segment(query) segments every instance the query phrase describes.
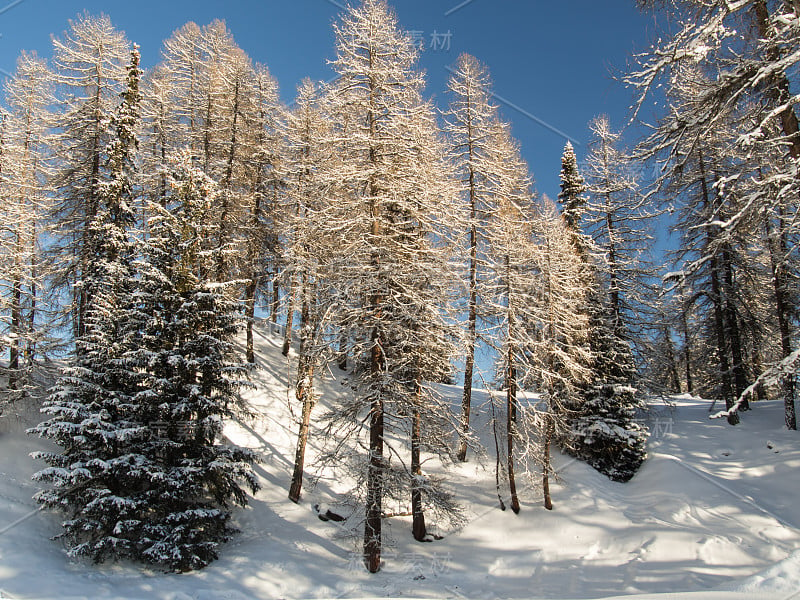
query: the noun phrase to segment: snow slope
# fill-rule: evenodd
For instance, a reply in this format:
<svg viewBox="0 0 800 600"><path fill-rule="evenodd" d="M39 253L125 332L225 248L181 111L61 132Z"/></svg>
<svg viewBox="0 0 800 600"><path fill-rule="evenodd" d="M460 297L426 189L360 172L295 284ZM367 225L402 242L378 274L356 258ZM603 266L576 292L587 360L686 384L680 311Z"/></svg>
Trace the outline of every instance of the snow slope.
<svg viewBox="0 0 800 600"><path fill-rule="evenodd" d="M201 572L179 575L165 574L130 564L88 565L67 560L61 543L47 540L59 532L58 516L36 510L30 476L39 466L27 456L44 443L20 432L39 417L32 414L0 421L0 598L96 598L186 600L296 598L593 598L625 596L709 600L736 598L800 599L800 517L792 506L800 474L800 443L796 432L783 431L780 403L758 403L735 429L720 421L708 422L708 402L685 397L655 402L649 418L651 427L650 458L628 484L613 483L583 464L557 454L553 457L562 479L553 489L554 511L544 511L534 482L523 487L521 515L499 510L494 484L493 460L472 460L448 474L470 517L466 526L425 545L412 541L408 519L391 519L383 571L372 576L362 570L357 541L347 535L347 525L318 520L313 504L334 504L345 483L323 476L296 506L286 499L294 451L297 408L286 386L289 361L280 354L280 339L261 326L256 335L260 366L249 398L258 415L253 421L229 424L225 434L235 442L259 449L265 460L256 468L264 486L248 507L234 515L241 534L223 548L221 559ZM323 400L348 389L333 377L319 385ZM461 390L444 387L458 401Z"/></svg>

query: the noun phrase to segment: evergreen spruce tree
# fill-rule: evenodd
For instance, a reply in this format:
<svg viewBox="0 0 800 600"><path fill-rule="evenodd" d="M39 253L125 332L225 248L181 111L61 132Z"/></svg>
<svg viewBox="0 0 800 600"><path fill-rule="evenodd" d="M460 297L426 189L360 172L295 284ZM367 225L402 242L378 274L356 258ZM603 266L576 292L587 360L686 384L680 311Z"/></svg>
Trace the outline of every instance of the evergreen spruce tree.
<svg viewBox="0 0 800 600"><path fill-rule="evenodd" d="M646 457L646 429L635 421L635 414L641 403L632 384L636 376L636 368L630 346L624 337L624 328L596 266L598 252L592 240L581 231L587 199L584 195L588 187L579 171L574 150L568 141L562 157L561 190L559 195L564 221L571 244L583 262L583 277L586 294L581 311L588 320L590 334L588 338L589 352L588 368L591 374L587 383L583 385L580 402L570 404L568 412L569 428L561 440L566 450L614 480L627 481L633 476Z"/></svg>
<svg viewBox="0 0 800 600"><path fill-rule="evenodd" d="M134 141L130 119L135 119L138 106L138 54L134 53L134 59L129 72L129 83L121 105L114 117L117 133L108 148L110 177L96 185L97 199L93 218L86 229L86 247L94 258L84 264L83 277L87 300L83 333L76 341L76 355L72 365L64 370L42 410L53 417L30 431L63 446L62 453L41 452L34 456L50 465L33 476L36 480L52 483L55 487L37 494L37 501L46 507L66 511L68 518L62 525L71 556L88 556L97 561L116 556L125 556L133 551L133 542L122 531L138 510L128 495L139 468L144 466L135 447L147 438L147 428L137 417L137 408L132 400L138 376L123 359L131 344L129 312L134 274L130 266L135 252L127 234L133 219L130 206L132 191L130 172Z"/></svg>
<svg viewBox="0 0 800 600"><path fill-rule="evenodd" d="M244 479L254 491L258 487L249 465L255 457L248 451L216 445L224 416L230 415L243 368L226 360L237 325L235 313L221 286L210 286L196 279L191 259L196 259L197 229L189 219L172 218L167 209L156 204L143 260L135 261L136 247L128 231L133 223L133 167L140 102L138 49L134 49L125 91L113 121L116 134L108 148L110 178L99 186L98 213L87 231L95 259L87 264L87 305L85 334L78 339L74 365L64 371L43 410L53 417L30 431L62 445L63 453L42 452L36 456L50 465L34 476L55 486L36 495L42 505L67 512L63 534L71 556L85 556L97 561L125 558L141 560L175 571L201 568L217 557L217 546L230 536L228 501L245 504L246 496L238 482ZM208 186L198 186L195 177L179 177L176 196L180 208L206 206Z"/></svg>
<svg viewBox="0 0 800 600"><path fill-rule="evenodd" d="M238 391L243 385L248 366L236 360L232 339L243 322L232 284L210 283L201 279L200 273L208 273L212 258L199 252L216 186L202 171L193 166L189 153L181 155L170 176L171 193L167 208L156 202L150 206L149 236L139 268L141 276L137 315L140 343L125 356L141 376L134 402L151 435L139 450L149 466L141 475L147 493L136 495L141 507L150 507L146 517L131 525L130 533L141 542L136 558L178 571L201 568L217 558L219 545L236 532L230 524L230 504L247 505L246 486L254 493L260 488L250 466L258 459L252 451L219 443L224 418L233 417L242 404Z"/></svg>

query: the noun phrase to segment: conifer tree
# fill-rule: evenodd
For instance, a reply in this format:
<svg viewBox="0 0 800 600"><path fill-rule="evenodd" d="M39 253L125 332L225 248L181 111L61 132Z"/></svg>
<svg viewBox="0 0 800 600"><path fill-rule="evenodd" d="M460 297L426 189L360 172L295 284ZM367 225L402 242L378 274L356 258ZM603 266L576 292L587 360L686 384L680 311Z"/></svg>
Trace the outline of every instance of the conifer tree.
<svg viewBox="0 0 800 600"><path fill-rule="evenodd" d="M28 382L37 353L46 353L50 345L50 328L47 323L49 303L45 301L43 291L47 269L41 255L41 241L51 201L47 182L48 138L47 109L51 100L52 76L45 62L37 58L35 54L22 53L17 62L16 73L5 83L6 101L9 109L3 120L2 153L3 168L0 174L0 194L4 227L0 245L2 249L2 279L5 283L1 303L4 312L3 324L9 349L8 374L8 389L11 399L33 391Z"/></svg>
<svg viewBox="0 0 800 600"><path fill-rule="evenodd" d="M467 330L467 340L462 408L462 428L458 453L459 460L464 461L467 455L476 344L480 341L478 332L479 308L482 291L482 280L486 278L487 226L487 211L495 201L492 197L492 184L500 175L504 166L492 160L496 154L492 154L493 129L498 118L497 109L490 101L490 82L487 68L471 55L463 54L459 57L448 84L452 98L447 115L448 122L446 128L452 147L451 154L454 160L469 215Z"/></svg>
<svg viewBox="0 0 800 600"><path fill-rule="evenodd" d="M584 367L590 373L579 388L580 393L572 393L560 402L566 410L567 431L560 432L559 437L565 449L615 480L628 481L645 459L646 432L635 420L635 411L641 404L632 385L637 373L622 317L618 291L616 309L607 283L618 280L620 271L615 259L606 269L606 255L597 242L584 233L588 200L584 193L589 189L579 171L574 150L568 141L562 157L560 200L567 234L574 252L579 256L582 264L580 275L585 292L579 308L588 325L588 354L584 359ZM595 170L602 173L609 212L611 195L625 192L628 186L627 179L614 175L611 158L616 151L607 144L596 151L592 159L605 167ZM619 243L615 222L618 216L606 212L606 240L616 257ZM601 274L606 270L614 274L605 279ZM605 132L603 123L597 126Z"/></svg>
<svg viewBox="0 0 800 600"><path fill-rule="evenodd" d="M85 246L94 258L83 266L84 288L87 300L83 332L76 341L76 354L72 366L66 367L42 410L52 418L30 431L62 445L63 453L41 452L36 455L50 466L34 475L35 479L52 483L54 488L39 493L36 498L43 506L66 511L68 518L62 525L71 556L88 556L97 561L110 557L125 556L131 552L131 542L119 530L130 515L128 472L137 470L137 457L130 449L146 438L146 429L138 419L132 398L135 392L137 375L121 358L132 348L132 339L128 331L134 275L131 264L135 251L128 237L128 229L134 220L130 208L133 190L130 174L132 156L135 150L131 119L135 120L138 107L138 53L134 51L129 83L117 114L113 118L117 133L107 148L109 179L95 183L94 217L85 230Z"/></svg>
<svg viewBox="0 0 800 600"><path fill-rule="evenodd" d="M70 309L75 339L84 333L86 308L89 302L88 291L84 281L92 256L89 237L89 226L95 219L100 201L100 185L108 176L108 157L106 150L114 133L110 125L125 78L125 64L130 47L123 34L114 29L107 16L93 17L85 14L72 21L63 39L55 38L53 62L57 92L54 119L58 126L51 141L56 159L50 184L57 190L54 217L58 227L54 228L55 243L50 248L59 269L53 283L60 289L68 289L72 295Z"/></svg>
<svg viewBox="0 0 800 600"><path fill-rule="evenodd" d="M36 456L50 465L34 476L55 486L36 495L42 505L67 512L63 534L73 556L86 556L97 562L128 557L177 571L201 568L217 557L217 546L230 536L228 500L244 504L246 497L238 482L243 479L254 489L258 486L249 466L254 458L251 452L216 445L223 416L230 416L242 368L226 362L237 321L223 290L197 280L193 266L199 258L195 222L173 218L163 204L153 202L151 233L141 261L129 231L134 222L136 132L141 102L138 48L134 48L123 98L111 122L115 135L107 149L109 178L99 184L97 213L87 232L94 259L88 263L86 331L77 341L76 359L59 380L43 410L53 417L31 431L62 445L63 453L42 452ZM195 178L178 175L176 202L182 210L193 204L209 208Z"/></svg>
<svg viewBox="0 0 800 600"><path fill-rule="evenodd" d="M353 396L332 411L356 450L362 436L369 455L358 460L358 492L365 504L364 561L370 573L380 570L383 520L387 502L405 497L412 485L424 494L427 502L452 511L452 504L430 478L424 478L400 461L404 453L396 440L415 438L422 450L434 451L445 459L450 455L447 435L453 431L440 398L424 382L435 381L450 369L450 358L454 352L440 308L451 280L445 222L452 217L455 201L431 105L422 100L423 77L415 68L417 53L409 37L399 31L396 18L383 0L367 0L349 9L336 27L337 59L332 63L339 76L332 94L333 140L341 162L324 176L328 188L337 195L324 214L340 248L331 264L331 289L338 291L333 322L348 333L345 352L355 360L351 379ZM416 421L423 425L412 434Z"/></svg>
<svg viewBox="0 0 800 600"><path fill-rule="evenodd" d="M328 154L329 147L324 144L330 125L320 90L308 79L299 86L294 109L288 116L286 131L286 151L283 175L286 181L285 199L289 205L286 211L288 261L299 282L298 290L300 309L300 340L295 378L295 395L302 408L289 498L294 502L298 502L302 488L306 446L308 440L312 410L316 401L314 386L315 371L321 364L324 328L328 325L323 317L327 303L324 276L326 267L335 251L325 233L326 224L315 217L326 201L320 178L321 172L330 167L323 162L332 159Z"/></svg>
<svg viewBox="0 0 800 600"><path fill-rule="evenodd" d="M780 333L779 357L770 361L781 384L787 428L796 428L794 386L796 363L792 357L796 343L796 328L790 315L796 311L796 300L786 283L797 274L796 253L776 251L780 246L790 247L797 230L789 225L797 209L797 162L800 157L800 131L797 114L797 97L791 93L790 75L798 64L797 3L761 0L692 2L659 5L681 24L641 57L637 68L627 76L627 82L638 90L637 110L643 106L653 88L662 84L675 99L644 145L644 154L663 165L659 186L671 180L684 181L683 172L691 173L690 179L701 182L687 202L679 204L687 215L705 213L704 240L692 229L681 229L696 240L691 249L702 254L691 271L705 271L707 286L701 290L686 284L690 300L711 316L704 346L715 349L718 371L714 377L727 408L725 414L732 425L738 422L738 409L747 408L752 385L747 385L746 350L739 330L744 313L737 310L737 300L744 296L739 283L748 279L734 274L747 266L736 258L752 251L747 244L753 239L753 224L760 221L769 232L762 253L767 259L772 290L771 309L761 314L775 316ZM677 279L689 274L683 265ZM673 194L667 185L661 190Z"/></svg>

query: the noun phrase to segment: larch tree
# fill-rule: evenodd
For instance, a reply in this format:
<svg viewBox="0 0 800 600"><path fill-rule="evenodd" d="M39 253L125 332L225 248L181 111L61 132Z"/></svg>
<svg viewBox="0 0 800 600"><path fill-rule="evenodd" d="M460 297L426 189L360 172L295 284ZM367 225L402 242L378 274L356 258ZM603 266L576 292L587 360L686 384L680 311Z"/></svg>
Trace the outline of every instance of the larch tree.
<svg viewBox="0 0 800 600"><path fill-rule="evenodd" d="M542 395L542 405L528 412L527 419L539 433L540 455L544 504L547 509L552 509L549 481L552 471L550 464L550 448L552 443L567 436L573 424L575 411L582 407L584 390L594 374L590 368L592 357L588 339L592 334L589 316L586 311L586 297L592 291L587 282L584 258L574 245L574 233L549 199L545 197L533 215L530 236L537 249L533 254L530 316L526 326L533 334L525 352L527 367L526 376L520 380L528 387L534 386Z"/></svg>
<svg viewBox="0 0 800 600"><path fill-rule="evenodd" d="M488 318L495 330L496 372L497 382L505 397L504 413L506 417L505 471L509 485L511 509L517 514L520 510L515 467L526 447L520 438L524 431L520 422L520 379L526 377L528 363L524 361L525 352L532 342L532 330L529 326L533 319L530 310L532 306L533 246L531 231L532 205L531 183L527 166L521 158L517 144L510 135L510 125L496 120L492 125L490 156L494 163L505 166L491 182L491 201L483 208L486 220L485 230L487 239L486 259L487 263L484 301Z"/></svg>
<svg viewBox="0 0 800 600"><path fill-rule="evenodd" d="M325 314L328 295L324 287L325 270L335 250L331 245L332 239L325 235L327 224L317 217L325 212L326 195L321 182L321 174L331 167L325 162L333 159L329 153L330 146L325 144L331 126L320 89L309 80L304 80L299 87L293 110L288 115L285 134L286 150L282 174L285 184L284 198L287 203L284 222L287 226L287 260L299 283L297 290L300 308L299 344L295 377L295 398L302 407L289 498L298 503L302 489L306 447L310 428L312 410L317 400L314 388L315 371L320 367L324 354Z"/></svg>
<svg viewBox="0 0 800 600"><path fill-rule="evenodd" d="M323 175L336 196L328 206L329 235L336 235L339 248L330 265L337 309L331 313L332 322L349 333L344 351L355 360L350 382L354 393L331 411L338 428L351 442L348 447L357 450L363 436L368 456L356 458L358 494L364 502L363 556L368 571L375 572L381 568L382 528L386 505L390 500L401 501L409 491L427 504L453 512L452 502L430 477L406 463L403 441L412 443L412 456L417 448L435 452L444 458L451 456L448 437L453 430L446 407L427 382L439 380L449 370L454 350L442 310L442 301L452 280L446 223L457 205L432 107L422 99L423 77L416 69L417 52L410 38L399 30L396 18L383 0L368 0L347 10L336 27L337 59L331 63L339 76L331 89L332 138L340 159L336 169Z"/></svg>
<svg viewBox="0 0 800 600"><path fill-rule="evenodd" d="M8 286L3 295L5 338L9 347L8 390L14 396L26 391L28 376L38 353L47 352L48 328L46 324L48 304L43 293L47 270L41 256L42 250L41 242L50 205L47 162L49 158L47 145L48 129L47 109L51 100L52 78L46 63L34 54L23 53L18 60L15 75L5 83L6 102L9 108L3 124L3 168L0 189L4 227L2 237L3 280Z"/></svg>
<svg viewBox="0 0 800 600"><path fill-rule="evenodd" d="M650 285L654 272L647 259L647 251L653 239L650 229L652 217L642 199L634 163L620 148L620 133L612 130L608 118L603 115L592 120L590 127L592 135L583 170L587 185L588 201L585 208L582 225L583 231L592 239L595 251L602 255L595 265L607 289L613 315L615 334L623 339L642 336L642 324L647 320L649 299L652 295Z"/></svg>
<svg viewBox="0 0 800 600"><path fill-rule="evenodd" d="M94 17L85 14L72 21L63 38L54 38L53 68L55 73L56 97L52 118L57 125L50 142L55 160L50 184L55 190L54 219L57 226L53 230L55 241L50 250L59 268L53 283L60 289L69 289L72 296L70 308L74 334L77 339L84 333L86 307L89 301L87 289L83 282L92 257L89 241L89 226L94 221L99 205L99 185L107 176L108 157L106 150L113 135L110 125L125 78L125 66L130 48L124 35L113 27L107 16Z"/></svg>
<svg viewBox="0 0 800 600"><path fill-rule="evenodd" d="M476 346L479 341L478 329L480 296L482 280L485 276L486 233L487 207L492 205L492 183L503 166L493 162L490 146L494 138L492 132L497 116L497 107L490 103L491 85L487 68L471 55L461 54L449 80L448 87L452 97L447 114L446 130L452 147L451 154L456 167L466 205L469 212L468 235L468 266L467 332L462 409L462 427L457 458L463 462L467 456Z"/></svg>

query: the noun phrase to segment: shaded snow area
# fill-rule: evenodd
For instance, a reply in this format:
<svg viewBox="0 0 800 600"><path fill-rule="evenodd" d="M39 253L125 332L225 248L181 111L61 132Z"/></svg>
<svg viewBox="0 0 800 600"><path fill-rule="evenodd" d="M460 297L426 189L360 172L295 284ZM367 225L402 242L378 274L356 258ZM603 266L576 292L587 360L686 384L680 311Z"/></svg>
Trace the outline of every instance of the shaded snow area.
<svg viewBox="0 0 800 600"><path fill-rule="evenodd" d="M48 540L59 532L58 516L36 510L31 474L40 467L27 455L44 444L20 432L38 417L4 418L0 435L0 598L101 598L174 600L404 597L409 598L591 598L614 597L703 599L758 598L777 600L800 598L800 517L795 504L800 478L800 443L796 432L783 431L781 403L757 403L736 428L708 419L709 402L684 397L652 401L650 415L650 458L628 484L614 483L582 463L556 453L553 459L561 478L553 488L554 511L544 511L536 484L525 482L520 515L498 509L492 458L471 460L446 474L468 514L468 524L458 531L437 530L444 538L430 543L415 543L406 517L392 518L387 526L384 570L371 576L361 566L357 540L349 536L348 522L321 521L313 506L336 508L348 483L322 474L313 490L308 484L298 506L287 500L299 410L286 384L290 361L280 355L280 339L259 328L256 336L260 367L248 396L258 415L251 421L227 425L226 434L233 442L260 450L264 462L256 467L263 486L248 508L233 513L241 533L221 549L221 558L202 571L183 575L166 574L129 564L94 565L68 560L61 542ZM322 414L327 399L349 388L332 377L318 387L322 397L314 415ZM475 400L478 426L485 392ZM443 387L457 405L460 389ZM313 438L308 453L311 462L319 446ZM439 465L427 464L427 471L440 471Z"/></svg>

